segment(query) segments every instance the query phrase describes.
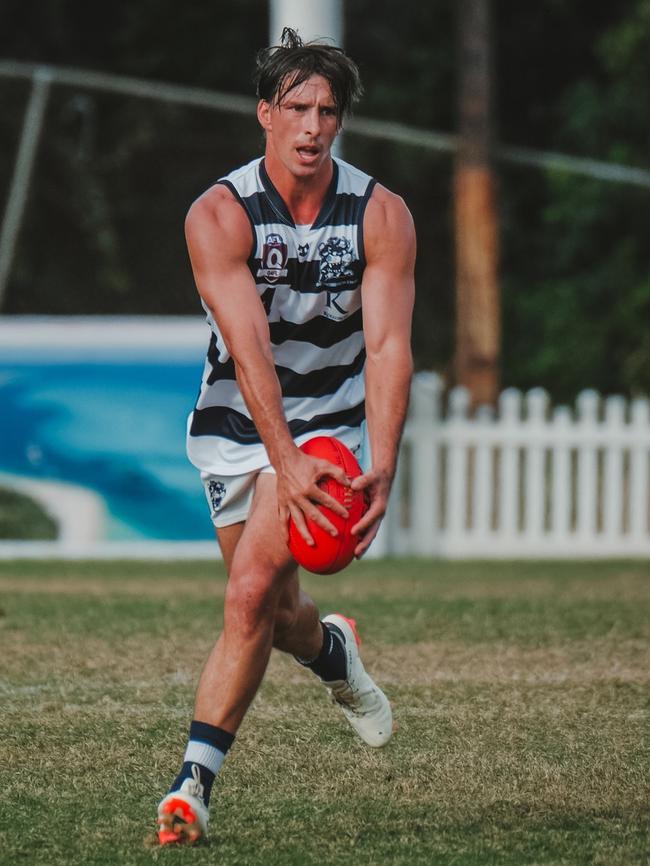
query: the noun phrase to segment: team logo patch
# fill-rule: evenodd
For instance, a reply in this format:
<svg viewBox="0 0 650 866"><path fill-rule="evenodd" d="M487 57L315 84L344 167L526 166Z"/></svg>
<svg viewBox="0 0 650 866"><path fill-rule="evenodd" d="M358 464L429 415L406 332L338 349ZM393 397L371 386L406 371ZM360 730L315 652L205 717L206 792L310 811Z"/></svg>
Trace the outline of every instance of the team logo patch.
<svg viewBox="0 0 650 866"><path fill-rule="evenodd" d="M319 244L320 264L318 286L337 288L356 283L354 272L350 266L353 260L353 250L349 238L331 237L330 239Z"/></svg>
<svg viewBox="0 0 650 866"><path fill-rule="evenodd" d="M319 244L320 261L318 287L324 287L327 291L326 304L322 314L326 318L336 321L340 321L346 318L350 312L338 301L339 297L344 291L354 288L358 285L358 279L352 267L354 254L351 242L346 238L332 237L327 241Z"/></svg>
<svg viewBox="0 0 650 866"><path fill-rule="evenodd" d="M288 270L286 267L288 256L288 247L281 235L277 234L268 234L262 249L261 266L257 271L257 277L264 277L267 281L272 283L283 277L288 276Z"/></svg>
<svg viewBox="0 0 650 866"><path fill-rule="evenodd" d="M218 512L221 507L226 491L226 485L219 481L211 480L208 484L208 494L210 501L213 517Z"/></svg>
<svg viewBox="0 0 650 866"><path fill-rule="evenodd" d="M298 258L306 258L308 254L309 250L309 244L308 243L304 244L298 244Z"/></svg>

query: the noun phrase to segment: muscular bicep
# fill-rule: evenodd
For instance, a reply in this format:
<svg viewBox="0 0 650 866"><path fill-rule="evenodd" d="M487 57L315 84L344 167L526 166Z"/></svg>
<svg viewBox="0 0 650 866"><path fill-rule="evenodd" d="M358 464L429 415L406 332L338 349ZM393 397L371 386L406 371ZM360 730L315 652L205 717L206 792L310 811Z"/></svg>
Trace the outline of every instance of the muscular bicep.
<svg viewBox="0 0 650 866"><path fill-rule="evenodd" d="M416 245L415 232L411 216L402 199L381 188L369 202L364 223L366 263L362 284L362 298L365 342L369 356L384 349L389 344L393 344L398 348L410 345L411 324L415 294L414 273Z"/></svg>
<svg viewBox="0 0 650 866"><path fill-rule="evenodd" d="M266 355L270 353L268 322L254 281L247 264L251 247L251 231L248 219L241 206L226 191L212 190L194 204L188 214L185 227L187 245L197 290L214 317L231 355L238 361L245 358L256 349L261 349Z"/></svg>

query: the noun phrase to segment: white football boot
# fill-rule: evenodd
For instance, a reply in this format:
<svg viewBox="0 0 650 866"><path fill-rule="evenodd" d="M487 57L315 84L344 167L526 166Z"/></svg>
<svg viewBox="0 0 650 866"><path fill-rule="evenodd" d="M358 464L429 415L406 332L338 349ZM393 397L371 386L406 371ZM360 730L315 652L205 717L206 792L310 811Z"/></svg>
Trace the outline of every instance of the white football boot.
<svg viewBox="0 0 650 866"><path fill-rule="evenodd" d="M204 788L200 781L198 765L192 765L193 778L188 778L184 780L179 790L170 792L163 798L158 807L158 838L161 845L176 843L193 844L207 834L208 816L208 810L203 800L203 794Z"/></svg>
<svg viewBox="0 0 650 866"><path fill-rule="evenodd" d="M366 672L360 658L358 647L359 639L355 621L340 614L332 614L324 617L323 622L335 625L344 635L347 661L347 676L345 680L331 681L323 681L329 692L333 701L337 703L355 732L371 747L383 747L391 738L393 731L392 711L387 697Z"/></svg>

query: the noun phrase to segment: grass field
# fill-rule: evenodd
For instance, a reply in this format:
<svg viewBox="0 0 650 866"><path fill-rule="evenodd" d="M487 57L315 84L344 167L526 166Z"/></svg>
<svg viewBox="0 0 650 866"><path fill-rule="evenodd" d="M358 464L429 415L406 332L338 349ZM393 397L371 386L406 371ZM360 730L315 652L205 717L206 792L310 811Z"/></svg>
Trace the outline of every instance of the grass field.
<svg viewBox="0 0 650 866"><path fill-rule="evenodd" d="M359 620L366 664L391 696L399 728L390 746L375 752L357 741L312 675L277 654L213 792L210 842L190 850L151 847L156 803L180 765L197 674L220 624L224 577L218 566L205 563L0 563L0 678L1 724L0 864L88 866L92 864L197 864L287 866L302 864L455 864L650 864L650 565L646 563L472 564L395 561L357 564L339 576L304 580L324 611L340 610Z"/></svg>

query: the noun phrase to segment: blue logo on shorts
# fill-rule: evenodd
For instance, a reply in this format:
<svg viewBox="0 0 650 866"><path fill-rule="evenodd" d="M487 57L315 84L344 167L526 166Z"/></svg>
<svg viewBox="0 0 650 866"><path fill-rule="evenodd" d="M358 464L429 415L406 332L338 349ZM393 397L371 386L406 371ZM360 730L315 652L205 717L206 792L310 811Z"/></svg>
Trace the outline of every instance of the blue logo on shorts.
<svg viewBox="0 0 650 866"><path fill-rule="evenodd" d="M226 486L220 481L211 480L208 484L208 493L210 500L213 515L215 515L219 510L223 502L224 497L226 493Z"/></svg>

